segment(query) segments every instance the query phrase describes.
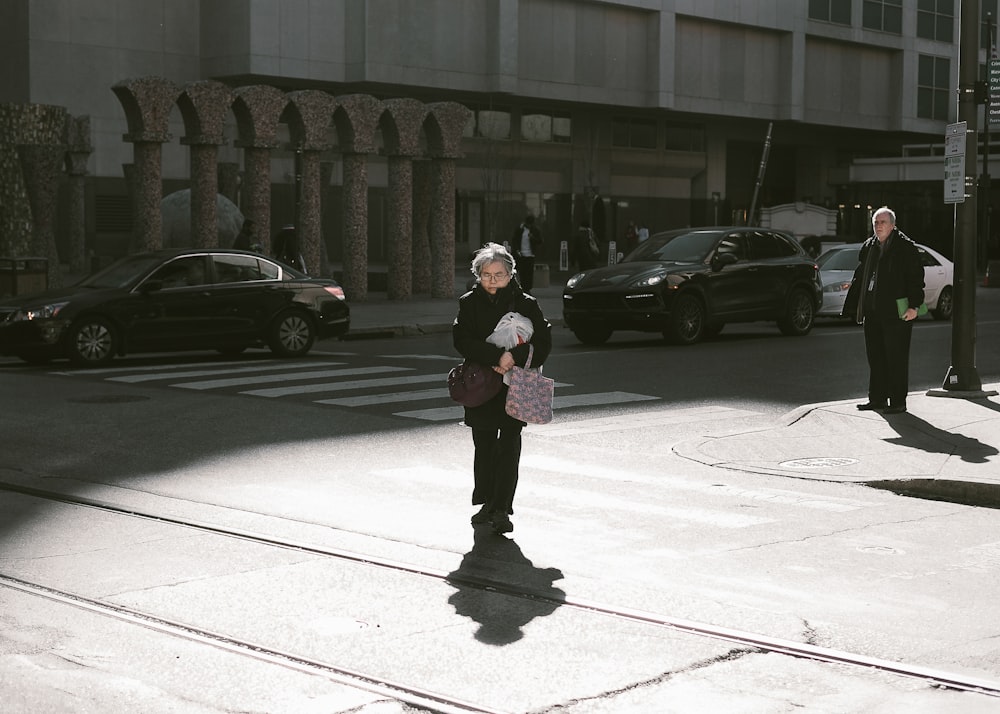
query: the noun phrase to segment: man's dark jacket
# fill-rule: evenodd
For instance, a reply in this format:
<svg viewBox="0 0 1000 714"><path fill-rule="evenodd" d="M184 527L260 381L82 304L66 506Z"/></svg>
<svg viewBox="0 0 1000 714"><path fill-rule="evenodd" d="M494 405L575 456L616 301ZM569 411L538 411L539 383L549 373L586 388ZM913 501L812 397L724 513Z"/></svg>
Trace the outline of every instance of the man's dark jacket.
<svg viewBox="0 0 1000 714"><path fill-rule="evenodd" d="M899 319L897 298L907 298L909 307L918 308L924 300L924 272L917 245L898 229L894 229L881 248L877 236L872 236L861 246L858 265L841 315L855 318L859 324L864 315L868 314L884 320ZM864 300L866 289L873 273L877 276L872 313L865 313Z"/></svg>
<svg viewBox="0 0 1000 714"><path fill-rule="evenodd" d="M486 341L502 317L508 312L516 312L526 317L532 322L533 332L530 343L533 347L531 368L540 367L551 353L551 325L544 317L536 299L526 294L512 281L498 290L495 296L491 295L479 284L460 298L458 314L453 324L453 342L456 349L466 360L474 361L486 366L496 366L505 350ZM507 388L503 387L498 395L484 405L472 408L466 407L465 422L471 428L497 428L507 421L515 421L505 413L505 404ZM509 350L517 365L523 367L528 359L529 344L521 344Z"/></svg>

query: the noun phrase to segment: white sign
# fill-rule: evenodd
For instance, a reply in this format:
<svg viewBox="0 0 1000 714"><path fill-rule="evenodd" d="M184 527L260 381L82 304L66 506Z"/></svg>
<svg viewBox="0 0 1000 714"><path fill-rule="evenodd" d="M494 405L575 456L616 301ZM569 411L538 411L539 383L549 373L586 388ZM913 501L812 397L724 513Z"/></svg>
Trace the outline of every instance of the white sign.
<svg viewBox="0 0 1000 714"><path fill-rule="evenodd" d="M945 137L944 198L944 203L963 203L965 199L965 166L966 136L967 122L960 122L947 125Z"/></svg>

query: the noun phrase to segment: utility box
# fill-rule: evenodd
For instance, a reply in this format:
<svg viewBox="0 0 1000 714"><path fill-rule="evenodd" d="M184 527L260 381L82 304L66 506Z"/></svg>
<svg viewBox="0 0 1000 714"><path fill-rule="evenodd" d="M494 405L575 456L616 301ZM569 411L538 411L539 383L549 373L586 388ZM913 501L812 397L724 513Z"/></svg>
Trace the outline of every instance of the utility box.
<svg viewBox="0 0 1000 714"><path fill-rule="evenodd" d="M48 288L48 259L38 257L0 257L0 296L11 296L28 295L43 292Z"/></svg>

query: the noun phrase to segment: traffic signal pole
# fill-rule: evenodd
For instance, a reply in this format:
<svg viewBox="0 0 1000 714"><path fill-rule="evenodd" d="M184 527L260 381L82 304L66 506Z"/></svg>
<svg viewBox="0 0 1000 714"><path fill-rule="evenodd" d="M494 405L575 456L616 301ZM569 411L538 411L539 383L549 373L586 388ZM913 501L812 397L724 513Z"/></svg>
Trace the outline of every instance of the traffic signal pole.
<svg viewBox="0 0 1000 714"><path fill-rule="evenodd" d="M961 11L958 92L958 121L966 126L965 154L964 201L956 203L954 249L955 299L952 323L952 362L941 389L927 392L932 395L966 398L981 398L998 392L984 392L975 364L976 323L975 314L975 301L977 250L977 219L976 172L978 148L976 85L979 62L979 0L961 0Z"/></svg>

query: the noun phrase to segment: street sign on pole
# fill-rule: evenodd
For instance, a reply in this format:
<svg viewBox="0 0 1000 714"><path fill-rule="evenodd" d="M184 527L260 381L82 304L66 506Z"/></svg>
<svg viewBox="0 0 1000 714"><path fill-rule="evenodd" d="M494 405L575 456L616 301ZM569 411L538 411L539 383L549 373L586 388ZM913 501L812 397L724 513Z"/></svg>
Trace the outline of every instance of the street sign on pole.
<svg viewBox="0 0 1000 714"><path fill-rule="evenodd" d="M944 200L946 204L961 203L965 202L965 171L966 137L967 121L947 125L945 139L945 161Z"/></svg>
<svg viewBox="0 0 1000 714"><path fill-rule="evenodd" d="M988 62L988 100L986 105L988 109L988 124L1000 124L1000 59L992 58Z"/></svg>

